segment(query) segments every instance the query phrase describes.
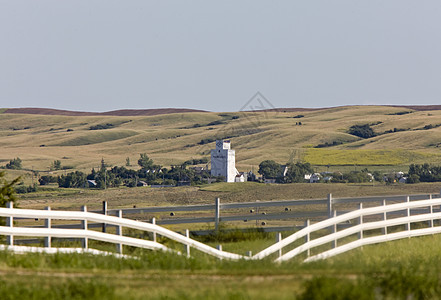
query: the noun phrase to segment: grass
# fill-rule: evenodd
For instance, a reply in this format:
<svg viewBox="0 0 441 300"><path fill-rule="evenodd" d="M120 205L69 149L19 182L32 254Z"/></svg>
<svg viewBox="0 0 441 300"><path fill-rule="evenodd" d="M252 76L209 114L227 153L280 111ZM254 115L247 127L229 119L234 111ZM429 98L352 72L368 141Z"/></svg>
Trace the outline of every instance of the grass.
<svg viewBox="0 0 441 300"><path fill-rule="evenodd" d="M189 258L159 252L141 251L135 253L139 259L119 259L109 256L98 256L74 254L57 254L53 255L35 254L18 255L6 252L0 252L0 288L4 295L23 295L21 299L53 299L59 297L69 299L80 299L85 296L92 299L98 295L103 299L115 299L123 295L128 299L141 299L148 294L149 299L213 299L291 299L295 297L302 299L329 299L334 296L338 299L348 299L360 295L365 295L360 299L375 299L379 297L394 298L438 299L441 288L439 278L441 262L439 251L440 235L435 235L367 246L327 260L304 264L297 260L279 264L275 264L268 260L260 261L220 261L196 252L193 257Z"/></svg>
<svg viewBox="0 0 441 300"><path fill-rule="evenodd" d="M375 150L369 149L349 150L327 149L307 149L304 158L305 161L313 165L331 165L335 166L342 165L377 166L390 166L403 165L417 163L431 162L435 160L441 161L441 156L437 154L430 154L407 150Z"/></svg>
<svg viewBox="0 0 441 300"><path fill-rule="evenodd" d="M325 199L330 192L335 197L354 197L388 195L423 194L440 193L440 187L438 183L423 183L412 185L401 184L387 185L379 183L371 184L328 184L324 183L316 184L259 184L250 182L237 184L217 183L200 187L186 187L164 188L159 189L142 187L136 188L113 188L105 190L79 189L46 189L39 192L19 195L18 205L23 208L42 209L46 206L50 206L54 209L72 209L79 210L82 205L87 205L89 210L102 209L102 201L108 201L108 209L138 207L209 204L214 204L215 198L219 197L221 203L281 200L306 199Z"/></svg>
<svg viewBox="0 0 441 300"><path fill-rule="evenodd" d="M7 161L15 157L21 157L25 168L48 172L50 164L55 160L61 160L63 165L73 165L76 169L89 172L92 167L97 167L103 157L109 165L124 165L127 157L133 162L137 161L140 153L146 152L159 164L166 166L181 163L189 159L207 157L214 144L198 145L201 140L230 136L236 155L237 167L241 171L257 170L260 162L266 159L273 159L283 164L291 160L303 159L317 165L337 164L382 165L408 164L425 160L436 163L439 157L439 150L436 146L441 136L441 127L423 131L411 131L428 125L441 123L441 111L419 112L403 115L390 115L403 110L399 108L368 106L349 106L310 112L303 112L302 125L296 125L299 119L292 118L299 112L237 112L238 119L226 118L217 113L191 113L148 116L117 117L113 116L95 116L83 117L0 114L0 161ZM371 139L361 140L346 133L352 124L378 124L373 127L377 133L396 128L410 128L410 131L384 134ZM347 141L343 144L331 148L314 149L307 148L326 143L331 143L335 141ZM91 126L108 123L119 125L114 128L103 130L89 130ZM219 121L226 123L210 126L194 127L195 124L207 124Z"/></svg>
<svg viewBox="0 0 441 300"><path fill-rule="evenodd" d="M280 163L301 159L314 163L319 170L330 163L344 169L348 164L391 171L405 170L409 163L431 162L437 164L439 160L439 149L435 147L441 137L441 128L415 132L411 131L392 133L365 140L359 140L347 134L347 128L355 124L373 124L375 132L384 132L394 128L421 128L429 124L441 124L441 111L419 112L403 115L396 115L402 108L366 106L352 106L303 113L302 126L296 125L295 113L237 113L239 119L229 120L216 113L198 113L176 114L147 117L73 117L0 114L0 161L4 163L15 157L20 157L26 169L47 172L52 162L59 159L63 165L70 165L87 172L99 165L102 157L110 165L124 165L127 157L135 164L140 153L147 152L156 162L165 166L180 163L189 159L206 157L215 144L197 145L203 139L231 135L232 145L236 150L237 166L240 171L257 170L259 162L272 158ZM49 255L35 254L17 255L5 252L0 253L0 292L11 298L79 299L83 298L118 299L123 297L129 299L281 299L378 298L439 298L441 265L439 252L440 236L429 236L364 247L324 261L304 264L297 260L277 265L268 260L257 262L241 262L218 261L192 250L194 257L188 258L157 252L142 251L132 253L141 259L117 259L113 257L82 255ZM329 192L335 197L427 193L439 193L439 184L398 185L336 184L303 184L269 185L249 183L239 184L218 183L209 186L162 189L138 188L123 188L101 191L77 189L46 189L36 193L20 195L19 206L25 208L79 209L81 205L87 205L89 210L100 209L102 201L108 201L109 208L212 203L219 196L222 203L263 200L300 199L324 199ZM219 236L207 241L213 245L222 243L224 249L235 252L251 250L255 253L275 241L272 235L239 240L226 236ZM336 140L348 141L344 144L326 149L312 149L313 146ZM24 184L28 185L34 180L28 171L15 171L7 174L12 177L23 175ZM119 124L118 128L90 132L90 126L107 123ZM207 124L221 120L227 124L198 127L194 124ZM109 245L97 243L97 247L108 249Z"/></svg>

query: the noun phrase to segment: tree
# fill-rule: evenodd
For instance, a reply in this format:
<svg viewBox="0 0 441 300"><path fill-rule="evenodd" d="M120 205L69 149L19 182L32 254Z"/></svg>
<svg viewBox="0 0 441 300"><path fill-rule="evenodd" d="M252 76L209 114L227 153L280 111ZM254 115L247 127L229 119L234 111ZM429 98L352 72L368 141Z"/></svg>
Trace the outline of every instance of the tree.
<svg viewBox="0 0 441 300"><path fill-rule="evenodd" d="M148 157L146 153L142 153L141 155L140 153L140 157L138 161L138 165L143 169L147 169L147 170L152 168L154 163L153 164L153 160Z"/></svg>
<svg viewBox="0 0 441 300"><path fill-rule="evenodd" d="M302 163L298 162L295 164L291 163L287 163L288 169L286 176L286 182L293 182L300 183L305 181L305 175L313 173L314 171L309 163Z"/></svg>
<svg viewBox="0 0 441 300"><path fill-rule="evenodd" d="M85 174L84 173L79 171L75 171L66 175L62 175L58 177L58 183L59 187L70 188L76 188L85 187L87 182L87 178Z"/></svg>
<svg viewBox="0 0 441 300"><path fill-rule="evenodd" d="M54 183L57 182L57 177L46 175L42 175L44 176L41 176L38 180L41 186L42 185L46 185L50 183Z"/></svg>
<svg viewBox="0 0 441 300"><path fill-rule="evenodd" d="M104 172L107 168L107 166L104 160L104 158L102 158L101 163L100 172Z"/></svg>
<svg viewBox="0 0 441 300"><path fill-rule="evenodd" d="M18 157L11 160L10 161L10 162L6 164L6 169L13 169L18 170L22 169L22 160Z"/></svg>
<svg viewBox="0 0 441 300"><path fill-rule="evenodd" d="M126 166L131 166L130 159L128 156L126 159Z"/></svg>
<svg viewBox="0 0 441 300"><path fill-rule="evenodd" d="M15 195L15 191L14 186L20 179L20 177L17 178L9 182L4 178L5 176L5 172L1 171L0 174L0 206L4 207L5 206L7 202L12 202L16 200Z"/></svg>
<svg viewBox="0 0 441 300"><path fill-rule="evenodd" d="M61 168L61 161L59 160L55 160L52 164L51 169L56 170L60 170Z"/></svg>
<svg viewBox="0 0 441 300"><path fill-rule="evenodd" d="M420 179L418 175L414 174L413 174L409 176L406 182L406 183L410 184L419 183L420 181Z"/></svg>
<svg viewBox="0 0 441 300"><path fill-rule="evenodd" d="M282 169L281 165L272 160L265 160L260 163L258 172L266 178L269 179L274 179L280 176Z"/></svg>
<svg viewBox="0 0 441 300"><path fill-rule="evenodd" d="M348 133L352 135L358 136L358 137L367 139L375 136L374 130L371 128L369 124L364 124L366 125L354 125L350 127Z"/></svg>

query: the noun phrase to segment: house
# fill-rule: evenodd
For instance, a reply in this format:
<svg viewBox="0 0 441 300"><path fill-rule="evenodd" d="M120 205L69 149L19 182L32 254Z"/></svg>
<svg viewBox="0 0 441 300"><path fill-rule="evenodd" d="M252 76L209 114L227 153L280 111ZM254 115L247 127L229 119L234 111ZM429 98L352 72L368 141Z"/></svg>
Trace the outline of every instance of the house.
<svg viewBox="0 0 441 300"><path fill-rule="evenodd" d="M197 174L201 174L207 169L204 167L196 167L198 166L190 168Z"/></svg>
<svg viewBox="0 0 441 300"><path fill-rule="evenodd" d="M326 182L330 182L333 178L333 176L326 176L322 179Z"/></svg>
<svg viewBox="0 0 441 300"><path fill-rule="evenodd" d="M315 173L311 175L310 178L309 182L312 183L318 183L321 179L321 174L319 173Z"/></svg>
<svg viewBox="0 0 441 300"><path fill-rule="evenodd" d="M140 187L147 187L148 185L148 183L144 181L138 181L137 186Z"/></svg>
<svg viewBox="0 0 441 300"><path fill-rule="evenodd" d="M236 175L235 180L235 182L245 182L245 178L243 172L242 174Z"/></svg>
<svg viewBox="0 0 441 300"><path fill-rule="evenodd" d="M96 188L97 186L96 180L87 180L88 186L90 188Z"/></svg>
<svg viewBox="0 0 441 300"><path fill-rule="evenodd" d="M406 183L407 181L407 177L402 176L404 177L399 178L399 183Z"/></svg>

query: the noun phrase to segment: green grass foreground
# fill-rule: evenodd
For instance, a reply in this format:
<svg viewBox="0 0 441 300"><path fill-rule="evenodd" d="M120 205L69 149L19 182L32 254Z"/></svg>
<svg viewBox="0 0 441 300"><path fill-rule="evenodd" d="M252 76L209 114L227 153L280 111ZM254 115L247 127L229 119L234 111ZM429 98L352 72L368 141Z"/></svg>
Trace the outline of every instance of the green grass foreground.
<svg viewBox="0 0 441 300"><path fill-rule="evenodd" d="M275 265L271 260L257 261L222 261L197 253L191 258L157 252L144 251L134 252L136 258L120 259L110 256L75 255L59 254L54 255L32 254L20 255L0 251L0 293L3 299L178 299L439 299L441 294L441 250L439 246L441 242L441 235L435 235L370 246L343 254L328 260L305 264L298 260Z"/></svg>

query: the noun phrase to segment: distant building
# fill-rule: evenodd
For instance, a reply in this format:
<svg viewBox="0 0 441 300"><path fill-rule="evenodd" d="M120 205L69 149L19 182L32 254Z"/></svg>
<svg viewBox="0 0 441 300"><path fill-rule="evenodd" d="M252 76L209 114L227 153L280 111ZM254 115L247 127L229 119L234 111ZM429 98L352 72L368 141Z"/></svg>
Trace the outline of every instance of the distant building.
<svg viewBox="0 0 441 300"><path fill-rule="evenodd" d="M407 183L407 179L409 178L402 176L404 177L399 178L399 183Z"/></svg>
<svg viewBox="0 0 441 300"><path fill-rule="evenodd" d="M245 178L243 174L239 174L241 175L236 175L235 180L235 182L245 182Z"/></svg>
<svg viewBox="0 0 441 300"><path fill-rule="evenodd" d="M192 169L196 174L200 174L204 172L206 169L205 167L192 167L189 169Z"/></svg>
<svg viewBox="0 0 441 300"><path fill-rule="evenodd" d="M93 188L97 187L97 184L95 180L87 180L88 186L89 188Z"/></svg>
<svg viewBox="0 0 441 300"><path fill-rule="evenodd" d="M235 167L235 150L231 149L230 141L224 140L216 140L216 149L211 150L211 176L221 176L225 177L225 182L235 182L236 175L239 175Z"/></svg>
<svg viewBox="0 0 441 300"><path fill-rule="evenodd" d="M140 187L147 187L148 185L148 183L144 181L138 181L137 186Z"/></svg>
<svg viewBox="0 0 441 300"><path fill-rule="evenodd" d="M315 174L311 174L309 181L311 183L318 183L321 179L321 174L319 173L313 173Z"/></svg>

